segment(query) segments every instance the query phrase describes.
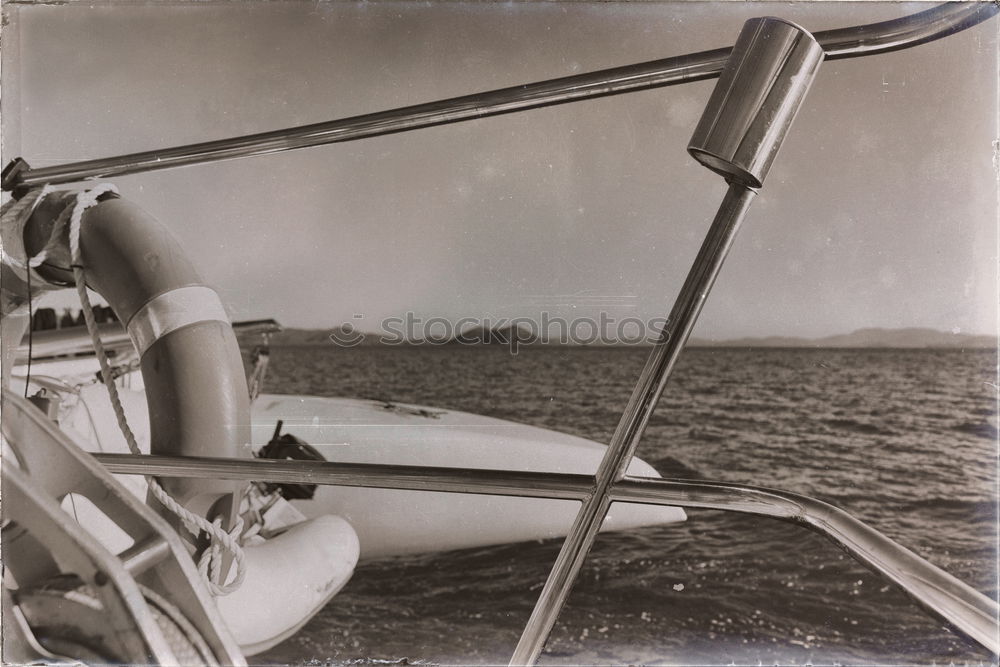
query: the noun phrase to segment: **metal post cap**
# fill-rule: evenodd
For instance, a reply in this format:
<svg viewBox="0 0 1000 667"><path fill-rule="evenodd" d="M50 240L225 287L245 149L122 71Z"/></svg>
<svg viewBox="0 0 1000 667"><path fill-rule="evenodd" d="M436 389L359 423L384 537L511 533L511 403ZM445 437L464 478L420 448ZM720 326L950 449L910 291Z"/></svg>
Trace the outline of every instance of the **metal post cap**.
<svg viewBox="0 0 1000 667"><path fill-rule="evenodd" d="M761 186L780 145L811 84L824 55L823 49L810 33L796 25L781 19L765 17L748 20L744 25L688 147L689 153L701 163L731 181L754 189Z"/></svg>

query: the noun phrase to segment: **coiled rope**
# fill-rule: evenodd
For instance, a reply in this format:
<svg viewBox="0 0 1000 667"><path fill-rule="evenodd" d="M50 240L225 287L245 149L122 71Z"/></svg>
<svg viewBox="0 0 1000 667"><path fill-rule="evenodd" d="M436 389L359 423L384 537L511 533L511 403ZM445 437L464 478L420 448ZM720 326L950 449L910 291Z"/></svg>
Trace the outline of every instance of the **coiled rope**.
<svg viewBox="0 0 1000 667"><path fill-rule="evenodd" d="M142 454L134 434L127 422L107 356L100 338L86 286L84 270L80 254L80 235L83 212L97 204L100 196L109 193L117 194L117 188L110 184L104 184L77 194L75 203L63 210L58 217L49 240L43 250L28 261L28 270L41 265L58 242L58 238L67 223L71 258L71 266L87 328L100 366L101 376L108 393L118 425L132 454ZM202 530L210 537L210 545L205 549L198 562L198 569L212 593L218 596L226 595L238 589L245 577L246 565L244 552L237 540L243 529L243 521L240 517L231 531L224 531L220 517L213 522L184 508L172 498L153 476L145 476L150 492L166 509L179 517L186 528L196 537ZM14 216L30 215L39 201L50 191L47 186L28 194L2 214ZM236 570L235 577L228 583L220 581L224 551L232 555Z"/></svg>

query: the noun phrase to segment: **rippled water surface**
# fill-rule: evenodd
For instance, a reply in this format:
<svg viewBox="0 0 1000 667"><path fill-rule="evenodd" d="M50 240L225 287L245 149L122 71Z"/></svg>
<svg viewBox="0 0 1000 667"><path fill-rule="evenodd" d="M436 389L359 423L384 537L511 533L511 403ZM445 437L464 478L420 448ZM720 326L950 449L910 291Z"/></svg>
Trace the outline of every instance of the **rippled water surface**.
<svg viewBox="0 0 1000 667"><path fill-rule="evenodd" d="M813 495L840 506L975 587L996 598L996 354L992 351L691 349L685 352L638 451L665 476L747 482ZM774 520L693 509L686 523L600 536L541 659L542 664L831 664L992 663L992 656L927 616L905 596L816 535ZM461 664L506 663L559 548L559 540L362 563L345 589L295 637L251 661L265 663L400 661ZM648 351L636 348L526 348L516 356L492 347L331 348L286 347L273 350L268 392L389 399L480 413L608 442Z"/></svg>

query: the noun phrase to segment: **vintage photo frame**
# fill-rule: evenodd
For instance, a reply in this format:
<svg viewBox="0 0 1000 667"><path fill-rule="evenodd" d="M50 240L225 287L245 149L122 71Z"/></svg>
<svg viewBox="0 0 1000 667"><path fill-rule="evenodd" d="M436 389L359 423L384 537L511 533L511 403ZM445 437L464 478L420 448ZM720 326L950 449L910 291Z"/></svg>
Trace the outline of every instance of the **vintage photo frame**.
<svg viewBox="0 0 1000 667"><path fill-rule="evenodd" d="M799 2L108 2L4 2L0 102L4 175L4 460L18 520L33 468L15 437L46 432L52 448L90 437L103 473L71 456L83 477L127 473L145 499L144 472L217 526L170 547L180 554L168 574L133 577L170 604L170 583L192 578L185 548L211 568L243 567L221 554L238 516L265 515L275 501L302 509L317 491L341 512L307 534L291 509L239 537L252 547L284 534L289 557L258 599L218 597L221 614L247 615L248 634L298 613L271 641L207 634L205 651L258 664L528 664L713 664L996 661L998 138L1000 42L991 3ZM144 211L178 244L148 249L144 232L120 245L137 250L136 266L89 274L91 288L134 281L127 289L90 292L100 320L86 323L74 281L95 268L75 254L96 246L79 227L111 200ZM10 585L4 605L6 656L45 656L28 629L68 611L48 598L20 605ZM164 457L247 458L227 469L141 459L104 445L129 420L143 449ZM254 402L253 449L231 425L243 376L232 355L230 319L241 347ZM221 625L200 580L175 604L199 629ZM126 408L106 398L89 341L103 336ZM197 501L205 469L223 475L231 505ZM13 571L35 576L5 528ZM345 571L313 582L305 573L335 560ZM71 434L55 436L18 392ZM154 360L174 369L160 386L144 365ZM212 407L234 411L217 423L195 415ZM327 535L337 545L294 564ZM192 339L174 349L162 340L181 330ZM118 217L101 234L122 239ZM83 386L107 409L86 405Z"/></svg>

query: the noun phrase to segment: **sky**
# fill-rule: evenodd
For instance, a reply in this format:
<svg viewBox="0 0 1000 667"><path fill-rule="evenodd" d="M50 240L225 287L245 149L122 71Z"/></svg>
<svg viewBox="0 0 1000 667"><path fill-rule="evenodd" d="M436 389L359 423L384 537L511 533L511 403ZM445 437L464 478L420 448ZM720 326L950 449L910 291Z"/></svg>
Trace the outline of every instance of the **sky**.
<svg viewBox="0 0 1000 667"><path fill-rule="evenodd" d="M666 315L726 189L722 179L690 159L685 149L715 82L707 81L282 154L116 178L120 191L169 226L236 319L274 317L286 326L324 328L347 322L374 332L385 318L540 318L658 318ZM747 18L773 14L819 30L893 18L928 8L926 3L778 2L521 3L391 2L250 2L5 6L2 74L3 162L19 154L37 167L299 125L729 45ZM944 40L893 54L824 63L728 259L693 335L708 338L777 335L817 337L867 327L925 327L976 334L996 332L998 199L993 143L998 134L998 19ZM50 304L74 304L73 294L59 294Z"/></svg>

